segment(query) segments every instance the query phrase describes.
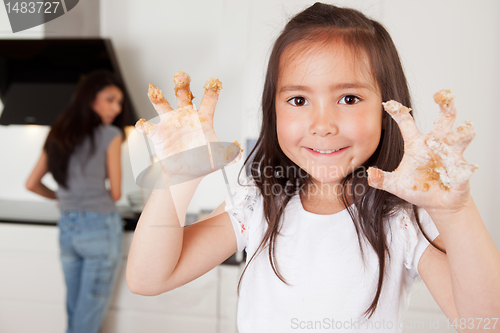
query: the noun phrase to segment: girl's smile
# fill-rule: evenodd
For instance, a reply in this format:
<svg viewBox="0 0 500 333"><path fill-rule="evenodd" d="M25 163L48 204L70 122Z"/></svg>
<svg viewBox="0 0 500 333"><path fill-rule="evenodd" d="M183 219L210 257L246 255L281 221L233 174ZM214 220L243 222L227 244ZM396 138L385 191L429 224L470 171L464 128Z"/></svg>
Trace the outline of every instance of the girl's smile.
<svg viewBox="0 0 500 333"><path fill-rule="evenodd" d="M310 153L317 157L324 156L328 157L329 156L335 156L339 154L340 153L345 152L348 147L343 147L345 148L333 149L323 149L307 148Z"/></svg>
<svg viewBox="0 0 500 333"><path fill-rule="evenodd" d="M287 157L307 172L315 183L332 183L337 184L348 174L367 161L375 151L380 141L383 114L381 94L371 74L369 62L364 54L355 54L339 42L334 42L327 46L314 43L294 45L285 50L280 60L280 70L278 79L276 101L277 133L280 147Z"/></svg>

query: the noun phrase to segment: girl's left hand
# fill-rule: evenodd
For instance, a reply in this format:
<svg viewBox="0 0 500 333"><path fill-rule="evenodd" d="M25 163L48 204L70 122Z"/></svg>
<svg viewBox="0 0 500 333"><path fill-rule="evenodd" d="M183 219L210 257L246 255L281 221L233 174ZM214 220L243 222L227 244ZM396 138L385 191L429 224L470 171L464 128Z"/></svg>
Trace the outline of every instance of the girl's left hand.
<svg viewBox="0 0 500 333"><path fill-rule="evenodd" d="M421 207L428 211L441 212L455 212L460 210L470 198L469 187L469 180L477 166L466 162L463 157L463 152L475 135L474 128L468 120L452 131L453 124L456 117L456 109L453 101L454 97L449 90L442 90L434 95L434 99L440 106L441 111L432 131L425 135L419 131L412 117L409 113L409 109L394 101L383 103L385 109L399 125L404 141L404 154L401 162L397 169L392 172L386 172L374 167L368 168L368 182L370 186L387 191L411 203Z"/></svg>

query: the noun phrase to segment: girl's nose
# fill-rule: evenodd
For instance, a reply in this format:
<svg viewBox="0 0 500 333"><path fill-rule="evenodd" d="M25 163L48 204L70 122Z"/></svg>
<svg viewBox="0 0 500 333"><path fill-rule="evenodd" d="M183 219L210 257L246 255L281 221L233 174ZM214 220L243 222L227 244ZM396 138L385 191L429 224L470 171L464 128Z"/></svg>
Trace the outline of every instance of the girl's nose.
<svg viewBox="0 0 500 333"><path fill-rule="evenodd" d="M313 135L323 136L332 135L336 135L338 132L338 117L333 107L324 106L313 109L312 117L310 125L310 133Z"/></svg>

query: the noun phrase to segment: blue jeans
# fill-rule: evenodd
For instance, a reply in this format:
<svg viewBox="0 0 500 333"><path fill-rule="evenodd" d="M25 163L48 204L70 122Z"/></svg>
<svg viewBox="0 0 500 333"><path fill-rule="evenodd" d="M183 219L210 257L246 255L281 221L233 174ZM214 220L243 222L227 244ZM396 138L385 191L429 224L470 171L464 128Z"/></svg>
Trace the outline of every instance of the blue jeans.
<svg viewBox="0 0 500 333"><path fill-rule="evenodd" d="M116 212L102 214L93 212L81 211L64 211L59 221L59 238L62 264L67 288L67 304L68 326L67 333L94 333L98 332L107 310L122 258L122 241L123 229L120 215Z"/></svg>

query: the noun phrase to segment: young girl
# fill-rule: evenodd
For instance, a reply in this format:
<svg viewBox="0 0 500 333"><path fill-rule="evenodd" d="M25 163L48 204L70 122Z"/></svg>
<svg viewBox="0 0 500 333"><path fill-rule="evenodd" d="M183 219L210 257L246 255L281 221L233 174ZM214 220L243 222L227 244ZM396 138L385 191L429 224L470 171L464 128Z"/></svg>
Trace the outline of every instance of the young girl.
<svg viewBox="0 0 500 333"><path fill-rule="evenodd" d="M58 200L61 216L59 221L61 258L67 290L66 304L68 319L67 333L83 332L87 333L98 332L107 309L122 257L122 227L121 218L114 204L121 197L121 161L120 156L126 112L122 112L123 90L119 81L109 71L96 71L85 76L78 86L68 107L54 123L47 138L41 155L25 186L31 191L45 197ZM46 172L51 172L59 186L57 193L46 187L41 181ZM105 186L105 178L109 178L110 187L109 192Z"/></svg>
<svg viewBox="0 0 500 333"><path fill-rule="evenodd" d="M250 177L243 181L244 185L202 221L183 228L186 209L202 177L169 187L164 190L154 190L138 223L130 251L127 272L128 285L133 292L145 295L156 295L184 285L215 267L236 251L246 251L248 259L239 286L238 328L240 332L291 332L299 329L360 331L379 329L385 332L399 331L413 283L420 276L447 317L463 324L457 328L491 328L500 311L500 256L483 223L470 194L468 180L476 167L463 161L462 152L475 134L469 122L452 131L455 110L452 95L446 90L435 95L442 112L429 135L421 135L411 117L409 91L396 49L386 30L380 24L353 10L317 3L291 19L275 43L270 57L262 101L263 119L261 132L255 148ZM198 111L193 111L188 77L181 72L175 79L179 110L172 110L161 94L149 94L162 119L159 125L139 123L137 128L152 137L158 156L167 157L196 146L190 139L210 132L218 90L208 85ZM197 116L203 130L196 134L191 121ZM175 116L185 118L178 127L170 120Z"/></svg>

